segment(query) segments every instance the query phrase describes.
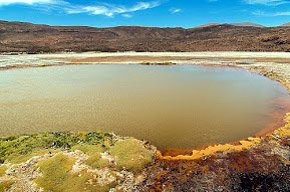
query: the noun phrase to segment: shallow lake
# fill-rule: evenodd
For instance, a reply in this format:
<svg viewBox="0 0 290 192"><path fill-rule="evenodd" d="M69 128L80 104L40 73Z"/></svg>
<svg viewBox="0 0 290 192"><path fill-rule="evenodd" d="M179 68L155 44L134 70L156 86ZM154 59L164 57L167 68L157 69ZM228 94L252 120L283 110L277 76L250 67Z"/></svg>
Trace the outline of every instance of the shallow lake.
<svg viewBox="0 0 290 192"><path fill-rule="evenodd" d="M288 90L278 83L256 74L242 69L208 67L187 65L171 66L116 65L115 65L77 65L69 66L9 70L0 72L0 136L49 131L93 131L97 130L112 131L123 136L133 136L139 139L144 139L149 141L160 149L176 148L187 149L212 143L223 143L240 139L253 135L268 125L272 120L272 114L280 109L277 100L288 97Z"/></svg>

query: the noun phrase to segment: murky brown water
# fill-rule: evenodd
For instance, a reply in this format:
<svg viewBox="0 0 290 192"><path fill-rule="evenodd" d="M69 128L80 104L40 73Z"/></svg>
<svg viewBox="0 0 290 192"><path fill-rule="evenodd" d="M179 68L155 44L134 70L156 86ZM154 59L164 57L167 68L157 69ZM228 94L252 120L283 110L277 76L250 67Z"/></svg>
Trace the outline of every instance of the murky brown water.
<svg viewBox="0 0 290 192"><path fill-rule="evenodd" d="M271 114L278 109L274 101L288 95L288 90L279 84L259 75L241 69L227 68L212 68L197 66L153 66L131 65L81 65L77 66L68 66L0 71L0 132L2 136L17 134L51 131L62 131L66 130L81 131L93 131L99 129L125 135L148 140L161 149L170 148L181 148L186 149L211 143L223 143L236 140L254 135L271 121Z"/></svg>

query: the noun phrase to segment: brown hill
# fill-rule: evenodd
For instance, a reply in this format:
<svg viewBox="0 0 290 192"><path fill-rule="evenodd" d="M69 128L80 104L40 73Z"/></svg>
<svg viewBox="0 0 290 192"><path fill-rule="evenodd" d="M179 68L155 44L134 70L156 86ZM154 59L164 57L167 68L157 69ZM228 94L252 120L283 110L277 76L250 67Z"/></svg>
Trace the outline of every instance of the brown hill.
<svg viewBox="0 0 290 192"><path fill-rule="evenodd" d="M290 51L290 28L284 27L278 27L266 28L247 26L239 26L223 24L224 25L212 25L207 27L186 29L182 28L164 28L142 27L133 26L129 27L100 28L86 27L74 27L38 25L28 23L0 21L0 52L33 52L31 53L44 52L74 51L78 52L89 51Z"/></svg>

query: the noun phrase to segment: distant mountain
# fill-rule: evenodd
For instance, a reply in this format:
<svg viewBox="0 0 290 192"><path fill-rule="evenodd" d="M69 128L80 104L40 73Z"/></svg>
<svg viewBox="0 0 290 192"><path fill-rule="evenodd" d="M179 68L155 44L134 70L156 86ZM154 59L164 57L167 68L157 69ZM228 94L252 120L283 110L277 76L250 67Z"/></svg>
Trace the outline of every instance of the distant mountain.
<svg viewBox="0 0 290 192"><path fill-rule="evenodd" d="M204 27L200 27L187 29L183 28L167 28L149 27L129 26L106 28L101 28L78 26L60 26L38 25L29 23L0 21L0 52L20 52L33 53L54 52L71 51L75 52L96 51L108 52L125 51L132 51L143 52L147 51L154 52L175 51L179 52L186 51L277 51L290 51L290 27L248 27L249 23L243 24L234 24L236 25L213 23Z"/></svg>
<svg viewBox="0 0 290 192"><path fill-rule="evenodd" d="M209 24L205 24L198 26L197 27L197 28L202 27L206 27L218 25L222 25L222 23L207 23Z"/></svg>
<svg viewBox="0 0 290 192"><path fill-rule="evenodd" d="M244 26L259 27L265 27L265 26L258 24L250 22L240 22L236 23L210 23L198 26L197 28L202 27L214 26L218 25L222 25L227 24L237 26Z"/></svg>
<svg viewBox="0 0 290 192"><path fill-rule="evenodd" d="M285 27L290 27L290 22L288 23L286 23L280 26L285 26L283 27L287 26Z"/></svg>
<svg viewBox="0 0 290 192"><path fill-rule="evenodd" d="M230 23L231 25L240 26L245 26L260 27L265 27L265 26L258 24L250 22L240 22L236 23Z"/></svg>

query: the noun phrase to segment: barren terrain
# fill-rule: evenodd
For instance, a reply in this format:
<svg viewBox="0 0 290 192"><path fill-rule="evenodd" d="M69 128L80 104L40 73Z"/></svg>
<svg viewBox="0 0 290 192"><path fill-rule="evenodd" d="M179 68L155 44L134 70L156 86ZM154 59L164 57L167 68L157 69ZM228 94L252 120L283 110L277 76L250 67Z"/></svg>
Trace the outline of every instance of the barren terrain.
<svg viewBox="0 0 290 192"><path fill-rule="evenodd" d="M0 52L24 52L29 53L62 52L81 52L90 51L113 52L121 51L154 52L166 52L218 51L268 51L281 51L285 52L290 51L290 27L270 27L240 26L224 24L216 25L210 25L205 27L191 28L187 29L183 28L169 28L139 27L135 26L127 27L101 28L86 27L37 25L29 23L13 22L0 21Z"/></svg>

